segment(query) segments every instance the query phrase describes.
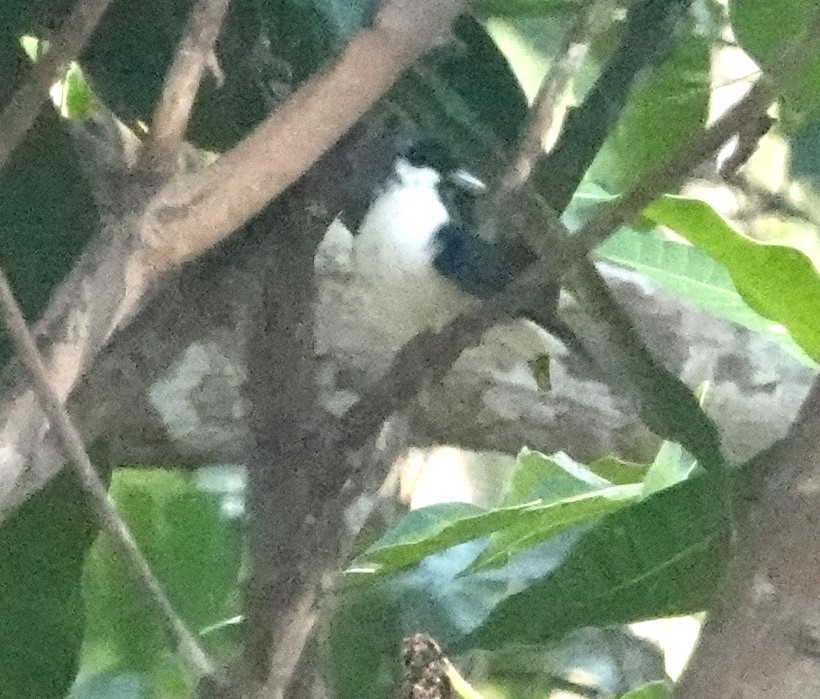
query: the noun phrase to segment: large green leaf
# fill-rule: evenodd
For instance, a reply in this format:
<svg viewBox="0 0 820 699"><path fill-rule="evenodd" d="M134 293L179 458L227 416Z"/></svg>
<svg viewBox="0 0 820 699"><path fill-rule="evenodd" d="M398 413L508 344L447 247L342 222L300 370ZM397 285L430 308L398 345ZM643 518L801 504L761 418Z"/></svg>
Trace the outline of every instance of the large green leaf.
<svg viewBox="0 0 820 699"><path fill-rule="evenodd" d="M605 488L546 503L540 500L517 506L489 509L463 503L448 503L415 510L366 552L353 565L353 570L386 573L416 564L427 556L465 542L500 533L504 535L497 546L491 546L491 561L482 559L482 565L496 565L518 552L525 550L564 530L625 506L629 500L639 496L642 489L638 484Z"/></svg>
<svg viewBox="0 0 820 699"><path fill-rule="evenodd" d="M238 533L221 513L218 499L197 489L183 476L165 471L123 470L116 473L111 489L111 496L180 615L197 631L236 615L237 579L241 547ZM103 535L93 548L86 567L85 586L88 614L84 666L89 670L96 667L153 672L165 662L169 648L163 621L146 601L139 587L114 551L108 539ZM226 651L226 637L217 632L203 636L203 643L218 654Z"/></svg>
<svg viewBox="0 0 820 699"><path fill-rule="evenodd" d="M710 604L728 556L728 528L722 512L723 498L712 478L694 478L657 493L645 500L606 517L584 534L556 569L522 591L508 597L496 606L485 621L459 644L459 648L498 648L509 643L539 643L560 637L568 631L591 625L627 623L643 619L700 611Z"/></svg>
<svg viewBox="0 0 820 699"><path fill-rule="evenodd" d="M538 499L545 503L554 502L559 500L584 494L612 485L582 464L578 463L561 453L550 456L525 448L518 455L514 472L505 496L503 505L518 505Z"/></svg>
<svg viewBox="0 0 820 699"><path fill-rule="evenodd" d="M563 499L544 507L530 516L525 516L499 530L492 536L488 545L469 568L468 572L477 571L502 566L518 554L534 547L571 527L584 524L616 511L639 499L643 492L643 487L638 485L626 485L624 486L613 486L582 495Z"/></svg>
<svg viewBox="0 0 820 699"><path fill-rule="evenodd" d="M775 2L768 0L730 0L729 7L732 28L742 48L750 54L765 71L775 66L787 48L799 37L818 8L816 0L779 0ZM820 52L811 57L788 84L780 86L784 91L782 117L787 128L801 124L805 117L815 112L820 104L820 91L816 88L820 82Z"/></svg>
<svg viewBox="0 0 820 699"><path fill-rule="evenodd" d="M764 334L805 363L813 363L788 334L754 311L743 299L735 287L727 270L713 258L695 246L666 239L651 232L643 232L632 229L622 229L594 251L597 258L636 270L653 282L712 314Z"/></svg>
<svg viewBox="0 0 820 699"><path fill-rule="evenodd" d="M666 160L702 129L707 117L710 92L710 58L711 44L703 37L690 37L678 45L674 52L660 67L650 82L639 87L631 96L625 111L616 128L593 163L587 176L614 192L624 191L636 182L639 177Z"/></svg>
<svg viewBox="0 0 820 699"><path fill-rule="evenodd" d="M207 72L198 93L187 135L197 145L222 152L236 143L267 115L276 104L330 58L337 42L332 28L322 15L309 6L289 0L235 0L230 5L216 45L217 58L224 81ZM192 0L142 0L138 3L116 0L107 11L79 60L95 92L123 119L149 122L161 94L165 77L190 12L196 3Z"/></svg>
<svg viewBox="0 0 820 699"><path fill-rule="evenodd" d="M454 30L458 45L443 48L428 55L412 70L397 82L386 98L392 109L401 111L423 130L432 133L452 146L460 159L487 178L504 164L498 155L514 147L528 112L526 98L506 59L483 27L473 18L465 15L456 22Z"/></svg>
<svg viewBox="0 0 820 699"><path fill-rule="evenodd" d="M747 304L762 316L782 325L806 353L817 362L820 358L820 276L809 258L797 249L782 245L758 242L737 232L706 203L699 200L675 196L664 196L645 209L644 215L655 223L666 226L710 255L727 269L736 288Z"/></svg>
<svg viewBox="0 0 820 699"><path fill-rule="evenodd" d="M86 552L96 534L97 528L83 491L70 472L64 471L44 489L34 495L0 526L0 637L2 644L0 655L0 698L7 699L34 697L38 699L62 699L76 674L85 619L81 589L82 566Z"/></svg>

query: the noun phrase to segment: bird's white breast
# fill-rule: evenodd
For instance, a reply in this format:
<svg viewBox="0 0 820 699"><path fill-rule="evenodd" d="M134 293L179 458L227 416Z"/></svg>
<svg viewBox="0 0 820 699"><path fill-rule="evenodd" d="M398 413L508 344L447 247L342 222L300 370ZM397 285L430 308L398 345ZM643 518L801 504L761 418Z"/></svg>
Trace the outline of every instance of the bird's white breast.
<svg viewBox="0 0 820 699"><path fill-rule="evenodd" d="M437 273L433 266L436 231L450 219L436 189L439 179L438 173L429 168L417 168L400 160L396 169L397 178L377 200L366 215L353 242L353 269L358 282L367 285L371 291L362 313L378 324L381 335L397 348L423 330L441 325L463 310L470 299Z"/></svg>
<svg viewBox="0 0 820 699"><path fill-rule="evenodd" d="M435 252L433 246L435 233L448 219L448 214L438 195L437 186L440 175L430 168L416 168L400 160L397 165L397 179L389 184L386 191L379 197L364 218L354 244L354 257L356 269L360 273L378 277L418 273L431 266Z"/></svg>

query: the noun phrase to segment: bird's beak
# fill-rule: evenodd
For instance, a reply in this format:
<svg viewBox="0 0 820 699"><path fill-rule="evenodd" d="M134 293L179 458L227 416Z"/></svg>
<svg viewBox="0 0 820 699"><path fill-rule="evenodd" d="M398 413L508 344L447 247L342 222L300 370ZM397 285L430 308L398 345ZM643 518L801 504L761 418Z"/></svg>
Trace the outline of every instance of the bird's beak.
<svg viewBox="0 0 820 699"><path fill-rule="evenodd" d="M476 196L485 193L487 189L487 185L475 176L465 170L459 169L454 171L448 176L450 180L455 186L469 194Z"/></svg>

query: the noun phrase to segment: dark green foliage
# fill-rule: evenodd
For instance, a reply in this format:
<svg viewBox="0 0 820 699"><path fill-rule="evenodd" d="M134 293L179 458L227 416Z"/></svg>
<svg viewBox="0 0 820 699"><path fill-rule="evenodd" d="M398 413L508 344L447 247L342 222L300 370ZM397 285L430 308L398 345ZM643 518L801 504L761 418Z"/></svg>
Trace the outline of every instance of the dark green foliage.
<svg viewBox="0 0 820 699"><path fill-rule="evenodd" d="M79 253L98 228L97 211L77 161L78 157L71 140L53 110L45 109L0 176L0 263L9 275L24 312L32 320L37 318L45 306L54 285L65 276ZM4 332L0 342L0 363L8 360L10 348Z"/></svg>
<svg viewBox="0 0 820 699"><path fill-rule="evenodd" d="M231 4L217 44L217 59L225 80L221 88L213 74L206 73L189 128L188 137L196 144L219 152L233 145L266 116L284 95L316 70L328 57L333 34L316 12L284 0L238 0ZM105 16L81 58L94 88L107 104L122 118L132 121L139 119L148 122L160 98L164 79L194 2L190 0L146 0L137 3L126 0L116 0Z"/></svg>
<svg viewBox="0 0 820 699"><path fill-rule="evenodd" d="M728 531L722 509L722 494L712 478L696 478L657 493L644 501L604 518L582 537L558 567L533 585L501 602L481 625L458 645L465 647L496 648L509 643L538 643L558 638L569 631L591 625L627 623L644 619L697 612L708 607L717 591L728 552Z"/></svg>
<svg viewBox="0 0 820 699"><path fill-rule="evenodd" d="M85 620L81 581L86 552L97 533L84 494L71 474L64 472L53 481L48 488L37 493L0 527L0 674L0 698L5 699L58 699L64 696L76 673Z"/></svg>

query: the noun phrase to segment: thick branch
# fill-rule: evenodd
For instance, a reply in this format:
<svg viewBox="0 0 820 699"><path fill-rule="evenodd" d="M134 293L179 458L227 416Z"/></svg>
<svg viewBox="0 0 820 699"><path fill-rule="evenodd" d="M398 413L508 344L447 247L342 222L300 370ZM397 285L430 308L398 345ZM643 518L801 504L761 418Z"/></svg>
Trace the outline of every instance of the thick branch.
<svg viewBox="0 0 820 699"><path fill-rule="evenodd" d="M816 380L788 436L770 452L767 467L776 472L761 501L756 504L751 523L742 533L739 557L731 572L730 581L722 596L723 602L706 624L697 650L676 694L679 699L704 699L717 696L762 699L775 693L780 699L795 699L816 695L820 689L820 675L817 664L820 614L817 591L820 587L820 571L814 555L820 540L820 521L817 517L820 500L817 486L820 470L820 381Z"/></svg>

